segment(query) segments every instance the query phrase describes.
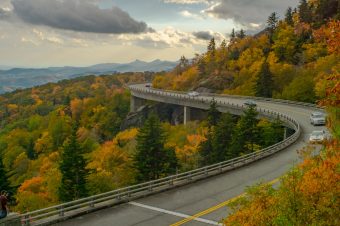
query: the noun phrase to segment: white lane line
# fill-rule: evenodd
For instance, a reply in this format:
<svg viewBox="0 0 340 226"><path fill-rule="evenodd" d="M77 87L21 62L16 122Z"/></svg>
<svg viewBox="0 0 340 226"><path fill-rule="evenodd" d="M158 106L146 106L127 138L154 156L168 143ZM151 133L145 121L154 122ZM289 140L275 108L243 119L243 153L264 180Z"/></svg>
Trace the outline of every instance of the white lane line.
<svg viewBox="0 0 340 226"><path fill-rule="evenodd" d="M192 217L189 215L180 213L163 209L151 206L146 205L139 203L133 202L129 202L129 204L140 207L152 210L163 213L180 217L185 218ZM213 221L201 218L195 218L193 220L208 224L213 225L221 225L220 223Z"/></svg>

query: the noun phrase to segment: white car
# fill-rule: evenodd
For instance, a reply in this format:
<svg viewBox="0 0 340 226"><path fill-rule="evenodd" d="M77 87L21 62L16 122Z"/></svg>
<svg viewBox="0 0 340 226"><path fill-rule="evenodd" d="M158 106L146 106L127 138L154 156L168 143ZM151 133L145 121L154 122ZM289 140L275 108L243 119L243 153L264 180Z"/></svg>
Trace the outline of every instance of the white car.
<svg viewBox="0 0 340 226"><path fill-rule="evenodd" d="M323 141L327 138L326 137L325 131L313 131L310 136L309 141L312 143L318 143Z"/></svg>
<svg viewBox="0 0 340 226"><path fill-rule="evenodd" d="M257 105L255 101L249 99L245 101L244 104L245 105L251 107L256 107Z"/></svg>
<svg viewBox="0 0 340 226"><path fill-rule="evenodd" d="M325 125L326 123L326 119L324 114L320 112L313 112L310 116L310 120L311 124L315 126L316 125Z"/></svg>
<svg viewBox="0 0 340 226"><path fill-rule="evenodd" d="M190 91L192 92L188 92L188 95L194 97L201 95L199 93L195 91Z"/></svg>

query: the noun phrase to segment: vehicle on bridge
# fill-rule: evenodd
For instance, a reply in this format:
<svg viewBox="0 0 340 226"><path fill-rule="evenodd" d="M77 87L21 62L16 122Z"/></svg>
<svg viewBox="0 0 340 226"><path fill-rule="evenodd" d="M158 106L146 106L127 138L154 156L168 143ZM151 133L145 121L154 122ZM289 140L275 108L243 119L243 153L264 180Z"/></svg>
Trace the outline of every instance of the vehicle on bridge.
<svg viewBox="0 0 340 226"><path fill-rule="evenodd" d="M249 99L245 101L244 104L245 105L251 107L256 107L257 105L255 102L255 101Z"/></svg>
<svg viewBox="0 0 340 226"><path fill-rule="evenodd" d="M188 95L194 97L201 95L199 93L195 91L190 91L192 92L188 92Z"/></svg>
<svg viewBox="0 0 340 226"><path fill-rule="evenodd" d="M310 117L310 121L312 125L316 126L317 125L325 125L326 121L325 116L323 113L319 112L315 112L311 113Z"/></svg>

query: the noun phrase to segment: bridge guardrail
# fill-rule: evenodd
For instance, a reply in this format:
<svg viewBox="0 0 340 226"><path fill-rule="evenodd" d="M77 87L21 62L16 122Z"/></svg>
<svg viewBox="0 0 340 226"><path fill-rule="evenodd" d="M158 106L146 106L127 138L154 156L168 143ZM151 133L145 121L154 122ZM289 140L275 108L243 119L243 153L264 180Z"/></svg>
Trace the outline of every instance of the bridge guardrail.
<svg viewBox="0 0 340 226"><path fill-rule="evenodd" d="M272 102L283 103L287 104L304 106L314 108L322 109L324 108L315 104L303 102L294 101L290 100L279 99L273 98L269 98L250 96L233 95L225 94L205 93L200 93L207 96L218 97L225 97L237 99L250 99L262 101L268 101ZM165 90L154 88L150 88L148 89L162 92L168 92L181 94L186 95L188 94L188 92L182 91ZM128 88L133 89L136 87L132 88L131 85L138 85L138 83L134 84L133 82L133 84L129 84Z"/></svg>
<svg viewBox="0 0 340 226"><path fill-rule="evenodd" d="M99 194L69 202L30 212L21 214L22 225L46 225L59 222L79 215L132 200L183 185L231 170L256 161L284 149L295 142L300 137L301 131L299 123L293 118L287 115L272 111L258 108L257 110L268 117L279 117L283 122L291 124L295 129L295 133L284 140L267 148L232 159L178 174L155 180L134 185ZM157 93L161 95L166 95L177 96L175 95L154 90L150 91L152 93ZM188 97L187 100L198 101L203 101L199 99ZM233 107L244 108L243 106L237 106L233 105ZM140 91L145 92L142 90L134 89L133 91ZM209 100L202 100L207 102Z"/></svg>

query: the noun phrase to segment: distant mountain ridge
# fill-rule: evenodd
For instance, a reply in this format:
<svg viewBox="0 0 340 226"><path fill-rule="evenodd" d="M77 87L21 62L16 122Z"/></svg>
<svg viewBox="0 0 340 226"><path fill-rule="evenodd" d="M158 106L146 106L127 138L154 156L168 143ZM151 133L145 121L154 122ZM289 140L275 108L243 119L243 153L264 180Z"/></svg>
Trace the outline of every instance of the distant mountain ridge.
<svg viewBox="0 0 340 226"><path fill-rule="evenodd" d="M0 70L0 93L10 92L15 90L19 88L27 88L52 82L56 82L65 79L69 79L82 76L89 75L93 75L110 74L120 72L139 72L150 71L154 72L163 71L169 71L177 65L177 62L166 61L162 61L158 59L150 62L146 62L138 60L128 63L121 64L117 63L109 63L99 64L87 67L72 67L68 66L62 67L34 68L14 68L7 70Z"/></svg>

